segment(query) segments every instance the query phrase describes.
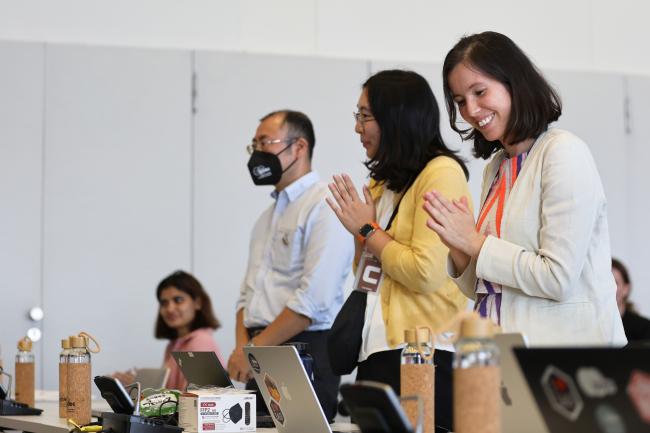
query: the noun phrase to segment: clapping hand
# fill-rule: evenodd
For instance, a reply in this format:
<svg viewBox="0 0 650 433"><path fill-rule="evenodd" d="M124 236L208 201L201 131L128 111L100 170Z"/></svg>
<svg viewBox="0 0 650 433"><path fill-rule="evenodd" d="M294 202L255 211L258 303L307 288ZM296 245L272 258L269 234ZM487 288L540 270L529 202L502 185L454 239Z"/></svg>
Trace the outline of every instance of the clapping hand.
<svg viewBox="0 0 650 433"><path fill-rule="evenodd" d="M352 182L351 178L346 174L333 176L333 183L329 183L329 188L332 194L333 199L327 198L327 202L346 229L355 236L362 226L376 220L376 209L368 187L364 185L363 190L363 199L359 196L355 187Z"/></svg>
<svg viewBox="0 0 650 433"><path fill-rule="evenodd" d="M437 191L431 191L424 195L425 202L424 208L431 218L427 219L427 226L438 234L444 244L451 249L470 257L477 257L485 239L484 235L480 234L476 231L474 219L466 197L463 197L459 200L454 200L450 201Z"/></svg>

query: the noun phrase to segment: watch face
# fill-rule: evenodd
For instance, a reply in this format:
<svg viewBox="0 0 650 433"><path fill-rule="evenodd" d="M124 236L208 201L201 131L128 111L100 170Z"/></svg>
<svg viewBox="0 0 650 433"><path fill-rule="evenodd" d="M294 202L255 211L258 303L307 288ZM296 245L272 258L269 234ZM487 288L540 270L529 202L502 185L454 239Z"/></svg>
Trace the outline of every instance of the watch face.
<svg viewBox="0 0 650 433"><path fill-rule="evenodd" d="M374 229L374 227L370 224L364 224L359 230L360 235L364 237L367 237Z"/></svg>

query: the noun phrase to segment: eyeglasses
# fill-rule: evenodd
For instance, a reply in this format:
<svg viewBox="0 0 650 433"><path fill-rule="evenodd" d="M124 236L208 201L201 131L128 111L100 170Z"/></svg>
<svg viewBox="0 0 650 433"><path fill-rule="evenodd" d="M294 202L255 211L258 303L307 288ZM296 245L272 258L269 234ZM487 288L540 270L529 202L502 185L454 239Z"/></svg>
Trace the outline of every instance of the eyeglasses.
<svg viewBox="0 0 650 433"><path fill-rule="evenodd" d="M353 115L356 123L357 122L363 124L368 121L374 120L374 116L370 114L362 113L364 112L353 112Z"/></svg>
<svg viewBox="0 0 650 433"><path fill-rule="evenodd" d="M246 147L247 152L250 154L257 150L260 150L272 144L281 143L285 142L290 144L289 145L293 144L298 138L292 137L293 138L277 139L264 139L260 140L254 139Z"/></svg>

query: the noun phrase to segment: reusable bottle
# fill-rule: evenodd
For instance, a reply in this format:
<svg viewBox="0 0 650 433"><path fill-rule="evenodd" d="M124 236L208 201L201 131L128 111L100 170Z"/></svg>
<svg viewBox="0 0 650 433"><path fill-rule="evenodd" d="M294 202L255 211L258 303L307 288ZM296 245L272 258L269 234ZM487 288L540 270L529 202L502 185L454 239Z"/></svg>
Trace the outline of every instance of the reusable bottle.
<svg viewBox="0 0 650 433"><path fill-rule="evenodd" d="M493 325L489 320L474 316L466 319L461 324L460 337L455 346L453 382L454 432L459 433L501 433L499 350L492 338L493 334Z"/></svg>
<svg viewBox="0 0 650 433"><path fill-rule="evenodd" d="M35 399L35 359L32 350L32 341L27 337L25 337L18 342L18 352L15 359L15 397L16 401L34 407Z"/></svg>
<svg viewBox="0 0 650 433"><path fill-rule="evenodd" d="M407 344L401 352L400 381L401 385L400 393L402 397L417 396L422 402L423 433L433 433L435 428L434 419L434 402L435 370L433 362L434 352L433 335L429 327L417 327L419 328L405 330L405 340ZM415 430L418 424L419 411L417 401L403 401L402 405Z"/></svg>
<svg viewBox="0 0 650 433"><path fill-rule="evenodd" d="M66 395L67 399L66 404L67 410L65 415L79 425L84 425L89 423L91 419L91 357L86 345L86 339L82 336L72 336L70 339L70 348L67 357L67 378Z"/></svg>
<svg viewBox="0 0 650 433"><path fill-rule="evenodd" d="M61 344L62 350L59 357L59 418L67 418L67 376L68 372L67 368L68 364L68 356L70 352L70 342L69 338L61 339Z"/></svg>

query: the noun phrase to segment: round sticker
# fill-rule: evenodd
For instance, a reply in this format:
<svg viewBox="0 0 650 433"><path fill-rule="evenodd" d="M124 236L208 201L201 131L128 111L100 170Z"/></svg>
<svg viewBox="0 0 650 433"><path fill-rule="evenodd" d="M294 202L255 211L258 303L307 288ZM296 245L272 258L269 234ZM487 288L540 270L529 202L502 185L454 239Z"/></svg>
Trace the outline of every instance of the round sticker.
<svg viewBox="0 0 650 433"><path fill-rule="evenodd" d="M261 370L260 366L253 354L248 354L249 363L251 367L255 372L259 374Z"/></svg>
<svg viewBox="0 0 650 433"><path fill-rule="evenodd" d="M595 418L602 432L607 433L626 433L627 431L622 416L612 405L602 404L595 409Z"/></svg>

